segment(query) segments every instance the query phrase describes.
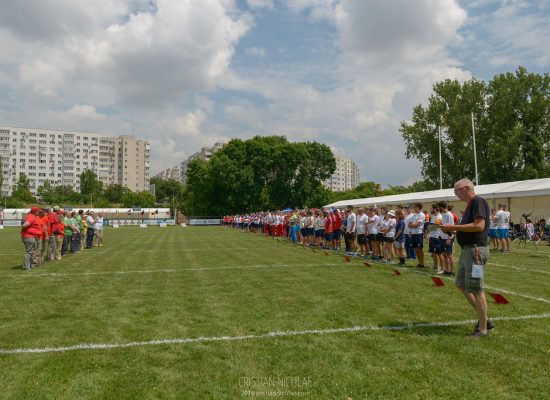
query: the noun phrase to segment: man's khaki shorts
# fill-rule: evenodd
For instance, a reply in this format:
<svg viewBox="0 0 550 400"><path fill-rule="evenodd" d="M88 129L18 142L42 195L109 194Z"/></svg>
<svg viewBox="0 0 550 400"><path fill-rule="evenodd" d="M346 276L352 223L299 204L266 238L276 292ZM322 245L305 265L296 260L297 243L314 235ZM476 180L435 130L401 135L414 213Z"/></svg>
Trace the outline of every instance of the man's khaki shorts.
<svg viewBox="0 0 550 400"><path fill-rule="evenodd" d="M465 288L466 292L471 293L481 293L484 289L484 278L472 278L472 265L473 263L485 265L488 259L489 251L486 246L478 246L477 249L479 258L476 262L476 248L470 247L462 248L460 257L458 261L458 269L455 282L456 286Z"/></svg>

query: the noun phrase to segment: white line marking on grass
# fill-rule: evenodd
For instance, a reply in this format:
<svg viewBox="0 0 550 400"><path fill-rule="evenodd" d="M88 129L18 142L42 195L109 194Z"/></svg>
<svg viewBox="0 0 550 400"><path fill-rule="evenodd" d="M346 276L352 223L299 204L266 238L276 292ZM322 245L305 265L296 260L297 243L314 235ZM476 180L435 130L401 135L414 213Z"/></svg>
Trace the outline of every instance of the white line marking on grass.
<svg viewBox="0 0 550 400"><path fill-rule="evenodd" d="M232 248L225 247L217 249L215 248L209 247L207 248L183 248L170 250L168 249L160 249L142 250L120 251L116 251L116 254L137 253L151 253L153 254L159 252L174 252L174 253L190 251L205 251L228 250L245 250L256 249L252 247L230 247ZM8 256L17 255L22 256L23 252L18 253L1 253L0 256ZM104 249L96 251L96 254L106 254L111 252L105 249Z"/></svg>
<svg viewBox="0 0 550 400"><path fill-rule="evenodd" d="M84 272L64 273L49 273L35 274L31 273L17 274L12 274L0 275L4 277L50 277L48 276L57 277L83 276L98 275L115 275L138 274L167 273L180 273L190 271L220 270L231 269L269 268L272 267L278 268L283 267L312 267L335 266L341 266L343 263L334 263L330 264L322 263L313 263L311 264L262 264L246 266L234 266L212 267L189 268L173 269L141 270L117 271Z"/></svg>
<svg viewBox="0 0 550 400"><path fill-rule="evenodd" d="M359 332L372 331L399 331L420 328L455 326L474 324L477 320L464 320L460 321L448 321L425 323L408 323L400 325L373 326L357 326L338 328L314 329L295 331L275 331L262 334L254 334L238 336L220 336L189 338L163 339L145 341L121 343L85 343L67 346L57 347L33 348L20 348L10 349L0 348L0 354L5 355L21 354L56 353L80 350L109 350L113 349L173 344L185 344L211 342L239 341L279 337L284 337L308 335L318 335ZM492 321L514 321L550 318L550 313L540 314L511 317L492 317Z"/></svg>
<svg viewBox="0 0 550 400"><path fill-rule="evenodd" d="M515 292L508 290L486 285L483 288L493 290L500 292L509 294L525 298L536 301L542 302L550 305L550 300L540 297L538 297L527 294ZM423 271L409 270L412 272L423 275L432 276L437 276ZM454 282L453 278L439 276L443 279L448 280Z"/></svg>
<svg viewBox="0 0 550 400"><path fill-rule="evenodd" d="M494 265L494 266L510 268L518 271L527 272L538 273L550 275L550 271L536 270L537 269L523 268L504 264L489 262L488 265Z"/></svg>

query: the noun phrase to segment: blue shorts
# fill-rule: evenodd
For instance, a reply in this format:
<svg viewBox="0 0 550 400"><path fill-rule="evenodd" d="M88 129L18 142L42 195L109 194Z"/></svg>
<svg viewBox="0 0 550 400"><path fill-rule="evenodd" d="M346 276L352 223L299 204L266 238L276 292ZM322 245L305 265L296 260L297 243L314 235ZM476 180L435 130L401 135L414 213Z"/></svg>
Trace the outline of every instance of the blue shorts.
<svg viewBox="0 0 550 400"><path fill-rule="evenodd" d="M333 234L332 232L330 233L326 233L325 236L326 241L332 241L333 239Z"/></svg>
<svg viewBox="0 0 550 400"><path fill-rule="evenodd" d="M412 239L412 248L417 248L422 249L423 247L423 234L413 234L411 235Z"/></svg>
<svg viewBox="0 0 550 400"><path fill-rule="evenodd" d="M443 252L443 250L441 246L441 242L440 238L436 238L430 237L429 240L429 252L439 254Z"/></svg>
<svg viewBox="0 0 550 400"><path fill-rule="evenodd" d="M449 244L446 243L447 239L440 238L442 252L444 252L448 254L452 254L453 252L454 239L451 239Z"/></svg>
<svg viewBox="0 0 550 400"><path fill-rule="evenodd" d="M503 229L499 229L501 228L497 229L498 237L500 239L505 239L509 237L509 230L505 228Z"/></svg>
<svg viewBox="0 0 550 400"><path fill-rule="evenodd" d="M497 238L497 229L489 229L489 233L488 234L490 238Z"/></svg>
<svg viewBox="0 0 550 400"><path fill-rule="evenodd" d="M333 236L334 240L340 240L341 232L340 230L336 230L333 232Z"/></svg>

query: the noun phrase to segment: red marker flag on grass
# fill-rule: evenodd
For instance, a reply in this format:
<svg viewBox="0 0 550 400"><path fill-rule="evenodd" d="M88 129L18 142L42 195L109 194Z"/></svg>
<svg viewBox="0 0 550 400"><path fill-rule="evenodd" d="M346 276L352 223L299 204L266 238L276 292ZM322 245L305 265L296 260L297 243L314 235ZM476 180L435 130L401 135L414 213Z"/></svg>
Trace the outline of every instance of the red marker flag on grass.
<svg viewBox="0 0 550 400"><path fill-rule="evenodd" d="M401 272L399 270L395 269L393 269L394 274L397 276L401 275Z"/></svg>
<svg viewBox="0 0 550 400"><path fill-rule="evenodd" d="M433 276L432 278L431 276L432 281L434 282L436 287L441 287L445 285L444 281L441 278Z"/></svg>
<svg viewBox="0 0 550 400"><path fill-rule="evenodd" d="M371 265L367 262L362 263L367 267L369 267L370 269Z"/></svg>
<svg viewBox="0 0 550 400"><path fill-rule="evenodd" d="M351 260L352 259L348 256L344 256L344 260L347 262L350 262Z"/></svg>
<svg viewBox="0 0 550 400"><path fill-rule="evenodd" d="M494 299L496 304L508 304L509 302L503 295L496 293L489 293L490 296Z"/></svg>

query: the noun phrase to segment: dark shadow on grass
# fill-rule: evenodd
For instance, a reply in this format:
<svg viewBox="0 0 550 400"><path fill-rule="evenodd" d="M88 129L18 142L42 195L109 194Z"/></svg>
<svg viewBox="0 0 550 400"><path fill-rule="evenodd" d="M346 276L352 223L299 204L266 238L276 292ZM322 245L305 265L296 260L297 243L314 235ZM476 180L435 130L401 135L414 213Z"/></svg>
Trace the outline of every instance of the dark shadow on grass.
<svg viewBox="0 0 550 400"><path fill-rule="evenodd" d="M437 335L454 336L463 336L469 333L469 331L474 329L472 324L471 330L469 325L452 325L430 326L422 326L422 324L431 324L434 322L424 321L417 321L411 327L411 324L400 321L393 321L383 325L379 325L379 327L390 332L401 333L424 336L433 336ZM396 328L403 326L403 329Z"/></svg>

